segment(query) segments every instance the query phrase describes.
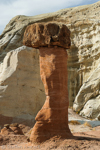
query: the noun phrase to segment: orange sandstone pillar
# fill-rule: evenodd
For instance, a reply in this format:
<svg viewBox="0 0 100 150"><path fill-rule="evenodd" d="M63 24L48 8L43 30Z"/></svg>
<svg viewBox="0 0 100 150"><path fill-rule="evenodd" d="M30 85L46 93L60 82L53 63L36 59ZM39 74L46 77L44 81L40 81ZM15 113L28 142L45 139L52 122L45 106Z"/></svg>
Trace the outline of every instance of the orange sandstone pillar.
<svg viewBox="0 0 100 150"><path fill-rule="evenodd" d="M40 142L40 143L45 141L55 136L57 136L61 138L71 138L73 137L69 129L68 124L68 99L67 78L68 74L67 69L67 54L66 49L70 48L70 32L66 26L61 24L55 23L37 23L27 27L25 32L24 35L24 39L23 41L24 45L32 47L39 48L40 54L40 71L41 79L44 85L46 97L46 100L43 106L36 116L36 123L33 128L32 131L30 139L31 141L36 143Z"/></svg>

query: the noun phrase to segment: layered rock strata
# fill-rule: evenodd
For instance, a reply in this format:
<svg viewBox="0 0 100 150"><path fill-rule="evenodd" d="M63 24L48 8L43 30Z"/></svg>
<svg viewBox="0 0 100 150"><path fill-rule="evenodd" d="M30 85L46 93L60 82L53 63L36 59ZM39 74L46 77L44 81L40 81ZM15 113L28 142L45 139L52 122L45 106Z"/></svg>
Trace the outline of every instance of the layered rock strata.
<svg viewBox="0 0 100 150"><path fill-rule="evenodd" d="M84 117L93 119L98 118L99 121L100 119L100 65L98 65L98 67L94 70L92 74L84 84L83 84L78 93L73 104L73 109L78 112L80 112L80 116L81 115Z"/></svg>
<svg viewBox="0 0 100 150"><path fill-rule="evenodd" d="M39 48L40 56L40 73L42 81L44 85L46 97L46 100L42 108L38 113L35 119L36 119L36 123L34 127L33 128L30 139L33 142L43 142L48 139L52 138L54 136L58 136L61 138L72 138L72 135L69 129L68 124L68 97L67 78L68 74L67 69L67 53L65 48L70 48L70 32L68 28L64 25L56 23L47 23L45 24L42 23L38 24L34 24L27 27L25 32L23 42L26 46L35 47Z"/></svg>

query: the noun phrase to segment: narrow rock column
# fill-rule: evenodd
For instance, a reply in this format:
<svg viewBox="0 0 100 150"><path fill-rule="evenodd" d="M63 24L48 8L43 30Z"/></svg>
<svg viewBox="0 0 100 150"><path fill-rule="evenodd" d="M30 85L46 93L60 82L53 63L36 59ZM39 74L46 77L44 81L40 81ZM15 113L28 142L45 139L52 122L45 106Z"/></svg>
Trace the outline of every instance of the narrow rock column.
<svg viewBox="0 0 100 150"><path fill-rule="evenodd" d="M71 138L73 137L69 129L68 124L68 99L67 78L68 74L67 69L67 54L66 49L70 48L70 32L66 26L61 24L55 23L37 23L27 27L25 32L23 41L24 45L32 47L39 48L40 54L40 73L42 81L44 85L46 97L46 100L43 106L36 116L36 123L33 128L32 131L30 139L31 141L36 143L40 142L40 143L53 137L56 136L60 138Z"/></svg>

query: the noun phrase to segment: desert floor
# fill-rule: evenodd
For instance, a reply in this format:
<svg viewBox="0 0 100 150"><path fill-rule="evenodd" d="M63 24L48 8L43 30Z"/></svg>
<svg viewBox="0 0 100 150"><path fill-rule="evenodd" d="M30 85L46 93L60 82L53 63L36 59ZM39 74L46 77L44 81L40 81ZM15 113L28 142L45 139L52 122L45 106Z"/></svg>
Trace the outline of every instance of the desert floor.
<svg viewBox="0 0 100 150"><path fill-rule="evenodd" d="M0 135L0 150L22 150L20 149L27 150L99 150L100 148L100 121L92 120L92 121L81 117L70 109L69 110L69 127L74 136L74 139L63 139L63 140L56 137L53 138L49 140L44 142L44 143L37 145L35 145L31 143L27 140L30 135L31 131L31 128L24 125L20 125L22 128L23 133L24 131L24 135Z"/></svg>

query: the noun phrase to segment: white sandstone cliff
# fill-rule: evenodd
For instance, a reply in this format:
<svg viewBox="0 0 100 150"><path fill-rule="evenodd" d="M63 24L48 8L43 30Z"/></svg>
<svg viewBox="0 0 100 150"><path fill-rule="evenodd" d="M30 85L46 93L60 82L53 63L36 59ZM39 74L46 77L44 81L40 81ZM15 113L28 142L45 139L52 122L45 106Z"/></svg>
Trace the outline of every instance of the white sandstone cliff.
<svg viewBox="0 0 100 150"><path fill-rule="evenodd" d="M20 47L7 53L6 57L4 58L3 63L0 64L0 114L1 114L8 117L28 119L33 119L33 122L37 113L41 108L42 104L43 105L45 98L45 94L44 94L42 81L40 79L39 60L39 52L35 49L29 48L25 46L21 46L23 47Z"/></svg>

